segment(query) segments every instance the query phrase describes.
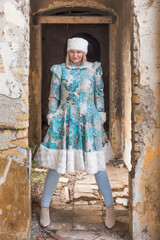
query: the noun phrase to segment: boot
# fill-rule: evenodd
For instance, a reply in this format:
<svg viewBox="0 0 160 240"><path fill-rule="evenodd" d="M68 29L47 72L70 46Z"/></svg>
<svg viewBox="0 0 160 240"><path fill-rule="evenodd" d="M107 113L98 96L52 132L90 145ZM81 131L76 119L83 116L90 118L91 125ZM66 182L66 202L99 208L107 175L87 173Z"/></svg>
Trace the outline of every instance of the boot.
<svg viewBox="0 0 160 240"><path fill-rule="evenodd" d="M45 207L41 206L40 217L40 225L43 227L45 227L49 225L50 223L49 208L50 207Z"/></svg>
<svg viewBox="0 0 160 240"><path fill-rule="evenodd" d="M114 205L109 205L111 206L107 206L106 209L105 226L109 229L111 229L115 224L115 218Z"/></svg>

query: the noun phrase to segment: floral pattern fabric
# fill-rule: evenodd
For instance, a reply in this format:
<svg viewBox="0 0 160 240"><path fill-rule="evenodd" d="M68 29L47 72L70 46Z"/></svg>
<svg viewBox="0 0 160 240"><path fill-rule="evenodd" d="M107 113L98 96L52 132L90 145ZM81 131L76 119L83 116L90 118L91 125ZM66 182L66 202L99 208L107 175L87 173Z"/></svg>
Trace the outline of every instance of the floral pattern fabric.
<svg viewBox="0 0 160 240"><path fill-rule="evenodd" d="M75 170L86 170L87 172L94 173L100 170L105 170L105 164L112 156L111 146L103 127L105 113L104 110L104 97L103 88L104 86L102 78L102 71L100 62L91 63L86 61L83 65L77 66L72 63L66 67L66 64L55 65L50 69L53 73L51 83L49 99L49 112L48 116L49 128L43 142L38 149L35 159L39 164L45 167L56 169L59 173L72 172Z"/></svg>

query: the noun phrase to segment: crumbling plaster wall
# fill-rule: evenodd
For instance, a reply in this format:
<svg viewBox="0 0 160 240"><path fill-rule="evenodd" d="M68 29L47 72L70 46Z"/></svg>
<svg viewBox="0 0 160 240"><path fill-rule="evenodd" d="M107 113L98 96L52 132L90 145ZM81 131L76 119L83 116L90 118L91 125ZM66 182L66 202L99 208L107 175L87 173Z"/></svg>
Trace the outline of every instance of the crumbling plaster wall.
<svg viewBox="0 0 160 240"><path fill-rule="evenodd" d="M141 1L135 0L134 5L133 41L132 52L132 89L133 93L132 102L132 145L133 143L132 152L132 171L130 175L130 179L131 185L130 190L130 195L132 208L131 210L132 214L131 218L132 226L133 239L157 240L160 236L160 200L159 196L160 184L160 29L159 25L160 19L160 2L156 0Z"/></svg>
<svg viewBox="0 0 160 240"><path fill-rule="evenodd" d="M29 104L28 97L29 93L28 89L29 67L29 0L1 0L0 3L0 106L0 182L0 239L10 240L13 239L29 239L30 231L30 167L30 152L28 146L29 109Z"/></svg>

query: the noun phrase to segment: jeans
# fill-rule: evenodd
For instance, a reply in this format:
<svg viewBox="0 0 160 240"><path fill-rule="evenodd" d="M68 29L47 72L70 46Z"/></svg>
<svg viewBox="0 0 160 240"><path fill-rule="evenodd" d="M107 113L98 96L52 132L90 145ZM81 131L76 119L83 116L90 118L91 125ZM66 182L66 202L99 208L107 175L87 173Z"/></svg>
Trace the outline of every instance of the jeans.
<svg viewBox="0 0 160 240"><path fill-rule="evenodd" d="M49 170L46 179L44 187L42 199L41 204L41 206L48 207L49 207L50 202L53 194L57 186L59 179L60 175L56 170L50 169ZM113 204L113 200L112 195L110 184L107 173L106 171L100 171L95 174L94 174L97 184L102 195L104 199L105 205L108 206Z"/></svg>

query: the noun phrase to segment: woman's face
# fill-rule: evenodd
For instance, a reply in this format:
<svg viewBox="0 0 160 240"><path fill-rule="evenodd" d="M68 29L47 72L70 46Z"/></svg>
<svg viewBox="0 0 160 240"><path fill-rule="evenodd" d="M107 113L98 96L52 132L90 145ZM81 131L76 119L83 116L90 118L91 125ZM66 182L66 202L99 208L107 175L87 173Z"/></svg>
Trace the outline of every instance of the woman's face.
<svg viewBox="0 0 160 240"><path fill-rule="evenodd" d="M84 53L83 51L77 50L71 49L73 50L70 50L68 51L70 60L77 66L81 65Z"/></svg>

